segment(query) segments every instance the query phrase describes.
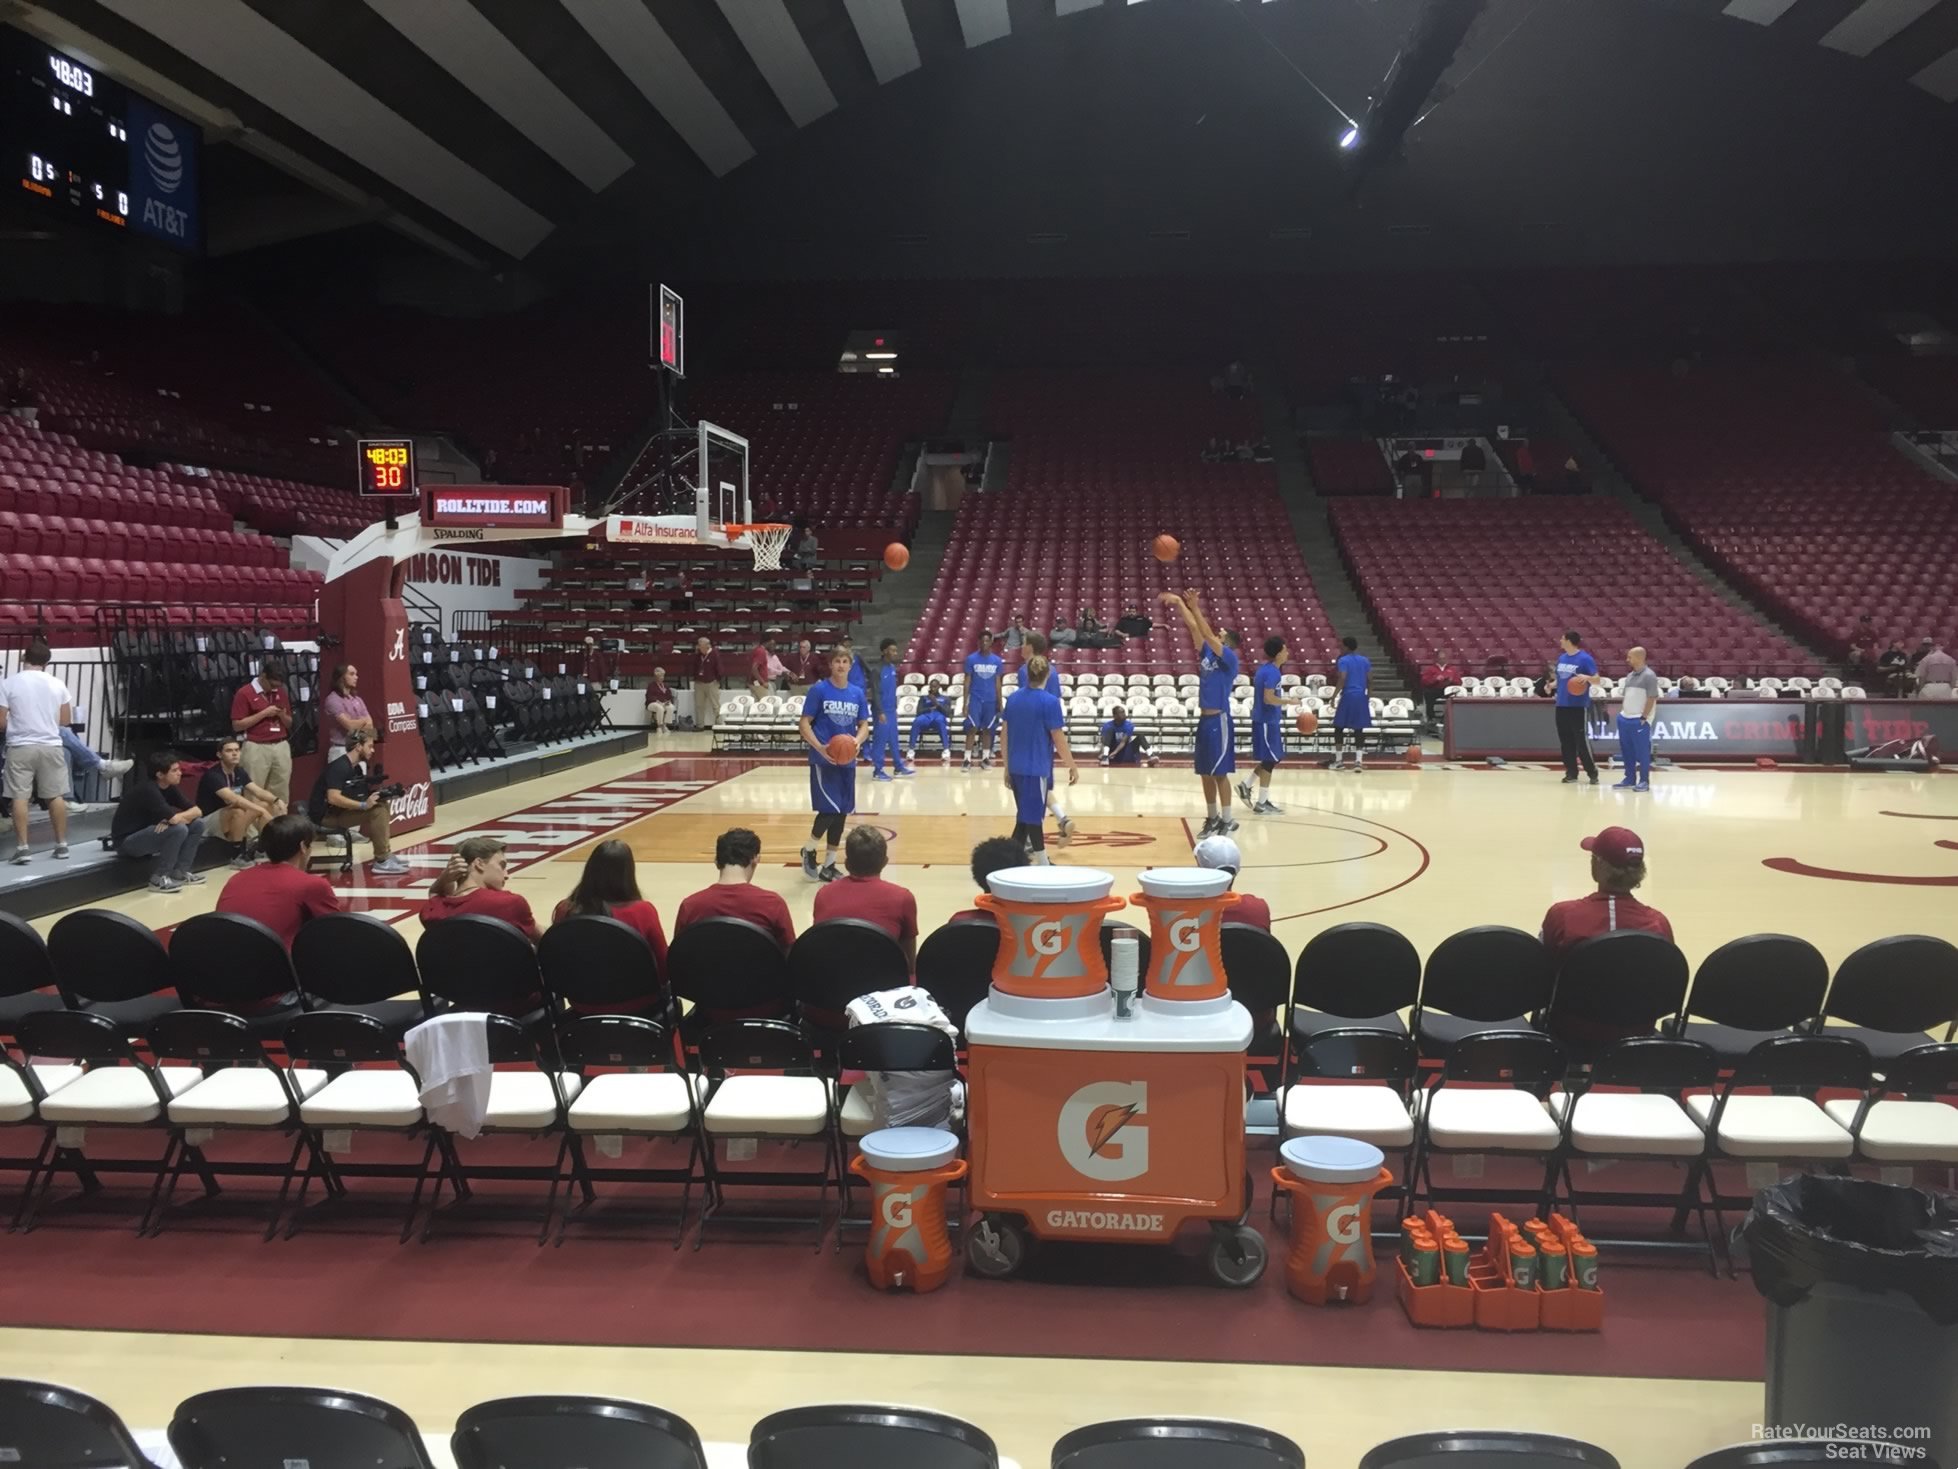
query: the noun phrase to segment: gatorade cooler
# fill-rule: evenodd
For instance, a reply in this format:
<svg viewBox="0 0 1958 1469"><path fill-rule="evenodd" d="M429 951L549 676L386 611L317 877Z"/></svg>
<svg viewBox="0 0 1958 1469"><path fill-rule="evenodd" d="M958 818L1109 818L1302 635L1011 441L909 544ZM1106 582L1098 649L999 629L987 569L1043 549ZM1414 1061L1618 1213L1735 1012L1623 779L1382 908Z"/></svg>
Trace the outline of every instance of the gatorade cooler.
<svg viewBox="0 0 1958 1469"><path fill-rule="evenodd" d="M1031 998L997 986L966 1017L970 1053L968 1109L974 1204L982 1216L965 1235L967 1269L992 1278L1011 1276L1020 1268L1034 1239L1167 1243L1190 1220L1211 1224L1208 1265L1219 1283L1247 1287L1260 1277L1267 1261L1263 1236L1245 1223L1251 1188L1245 1165L1245 1049L1253 1033L1249 1013L1226 993L1210 1000L1178 1002L1143 996L1121 1017L1109 989L1063 998Z"/></svg>
<svg viewBox="0 0 1958 1469"><path fill-rule="evenodd" d="M1167 1000L1204 1000L1228 994L1228 985L1221 954L1220 932L1229 908L1239 900L1231 890L1232 874L1223 871L1198 868L1156 868L1143 871L1138 878L1144 892L1130 900L1148 911L1151 921L1151 966L1144 985L1148 994Z"/></svg>
<svg viewBox="0 0 1958 1469"><path fill-rule="evenodd" d="M953 1133L934 1128L907 1127L876 1130L864 1136L850 1168L872 1185L872 1230L866 1249L866 1267L871 1282L879 1288L908 1287L919 1294L935 1290L945 1282L953 1259L944 1217L946 1186L964 1177L968 1168L958 1157L959 1140Z"/></svg>
<svg viewBox="0 0 1958 1469"><path fill-rule="evenodd" d="M994 915L1001 935L992 977L995 992L1039 999L1068 999L1106 993L1107 970L1099 939L1103 915L1124 908L1124 901L1110 896L1114 882L1112 874L1088 869L1030 866L993 873L988 879L990 892L977 896L976 904Z"/></svg>
<svg viewBox="0 0 1958 1469"><path fill-rule="evenodd" d="M1371 1211L1376 1193L1394 1182L1380 1149L1362 1141L1338 1137L1296 1137L1280 1147L1282 1166L1273 1169L1274 1186L1291 1196L1291 1239L1286 1272L1288 1291L1297 1299L1318 1306L1332 1301L1362 1304L1370 1300L1377 1276L1371 1243Z"/></svg>

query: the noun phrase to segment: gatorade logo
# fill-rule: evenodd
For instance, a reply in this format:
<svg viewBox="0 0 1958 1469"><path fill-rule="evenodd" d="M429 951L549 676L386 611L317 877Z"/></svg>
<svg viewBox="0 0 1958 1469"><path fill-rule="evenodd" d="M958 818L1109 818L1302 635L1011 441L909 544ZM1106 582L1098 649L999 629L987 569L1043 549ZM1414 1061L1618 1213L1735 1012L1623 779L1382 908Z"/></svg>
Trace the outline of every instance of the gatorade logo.
<svg viewBox="0 0 1958 1469"><path fill-rule="evenodd" d="M1170 925L1169 930L1171 945L1176 951L1183 953L1192 953L1198 950L1200 946L1201 921L1197 919L1191 918L1178 920Z"/></svg>
<svg viewBox="0 0 1958 1469"><path fill-rule="evenodd" d="M1173 911L1160 914L1164 923L1171 952L1161 967L1163 981L1172 986L1204 986L1214 982L1215 974L1203 942L1204 914L1177 916Z"/></svg>
<svg viewBox="0 0 1958 1469"><path fill-rule="evenodd" d="M1326 1229L1329 1239L1337 1245L1350 1246L1359 1242L1362 1206L1356 1202L1333 1209L1326 1217Z"/></svg>
<svg viewBox="0 0 1958 1469"><path fill-rule="evenodd" d="M1052 917L1007 913L1002 915L1013 931L1015 954L1014 973L1021 978L1034 980L1049 979L1058 980L1077 978L1084 972L1084 963L1078 946L1086 916L1077 914Z"/></svg>
<svg viewBox="0 0 1958 1469"><path fill-rule="evenodd" d="M1098 1181L1117 1182L1140 1178L1149 1167L1148 1128L1134 1121L1147 1113L1147 1082L1093 1082L1076 1090L1060 1108L1056 1139L1065 1162L1084 1177Z"/></svg>
<svg viewBox="0 0 1958 1469"><path fill-rule="evenodd" d="M1051 920L1034 925L1029 934L1029 945L1034 953L1049 957L1057 955L1064 950L1066 938L1066 926L1063 922Z"/></svg>
<svg viewBox="0 0 1958 1469"><path fill-rule="evenodd" d="M913 1222L912 1200L909 1192L893 1191L885 1196L882 1202L881 1212L884 1223L893 1230L901 1231L909 1229Z"/></svg>

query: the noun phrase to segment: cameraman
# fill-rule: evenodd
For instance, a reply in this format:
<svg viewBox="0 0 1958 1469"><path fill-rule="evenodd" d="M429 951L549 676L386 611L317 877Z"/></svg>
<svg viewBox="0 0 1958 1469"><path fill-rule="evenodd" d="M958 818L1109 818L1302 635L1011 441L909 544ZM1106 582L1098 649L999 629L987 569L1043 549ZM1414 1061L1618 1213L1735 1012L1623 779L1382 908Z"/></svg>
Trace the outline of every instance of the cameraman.
<svg viewBox="0 0 1958 1469"><path fill-rule="evenodd" d="M348 732L348 743L343 753L324 768L309 799L309 816L322 829L360 830L373 845L374 857L369 869L372 874L387 876L406 875L411 871L405 862L390 855L388 800L391 793L375 784L384 775L377 769L370 774L366 766L374 754L375 736L371 727L360 727Z"/></svg>

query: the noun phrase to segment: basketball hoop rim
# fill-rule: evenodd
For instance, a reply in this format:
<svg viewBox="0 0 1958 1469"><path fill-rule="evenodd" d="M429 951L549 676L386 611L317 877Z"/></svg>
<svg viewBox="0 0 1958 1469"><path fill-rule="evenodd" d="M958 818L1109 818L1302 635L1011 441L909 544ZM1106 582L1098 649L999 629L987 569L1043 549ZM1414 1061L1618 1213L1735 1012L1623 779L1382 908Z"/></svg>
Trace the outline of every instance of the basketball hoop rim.
<svg viewBox="0 0 1958 1469"><path fill-rule="evenodd" d="M790 523L772 522L760 523L722 523L722 529L731 539L737 535L755 532L789 531L794 528Z"/></svg>
<svg viewBox="0 0 1958 1469"><path fill-rule="evenodd" d="M757 523L722 523L723 532L731 546L742 535L748 535L756 570L781 570L781 557L793 528L792 524L777 522Z"/></svg>

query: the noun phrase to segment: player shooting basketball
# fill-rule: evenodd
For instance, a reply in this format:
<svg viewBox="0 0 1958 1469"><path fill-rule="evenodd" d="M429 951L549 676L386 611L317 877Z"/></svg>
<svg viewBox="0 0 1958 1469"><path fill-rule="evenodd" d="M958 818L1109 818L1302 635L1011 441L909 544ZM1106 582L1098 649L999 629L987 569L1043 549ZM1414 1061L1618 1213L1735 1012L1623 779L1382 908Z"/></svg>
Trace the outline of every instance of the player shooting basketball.
<svg viewBox="0 0 1958 1469"><path fill-rule="evenodd" d="M869 703L863 689L851 681L853 654L840 646L830 654L830 678L809 688L799 724L800 737L809 749L811 801L815 817L809 837L800 850L805 877L828 883L841 875L837 864L846 818L854 812L857 754L869 725ZM819 838L827 842L826 856L819 868L816 856Z"/></svg>
<svg viewBox="0 0 1958 1469"><path fill-rule="evenodd" d="M1239 828L1231 813L1231 775L1235 770L1234 731L1230 714L1230 693L1239 670L1238 633L1217 631L1209 623L1201 607L1199 592L1192 587L1180 595L1170 592L1162 594L1160 602L1179 611L1199 656L1199 718L1196 732L1194 765L1202 784L1208 816L1199 835L1232 834Z"/></svg>

